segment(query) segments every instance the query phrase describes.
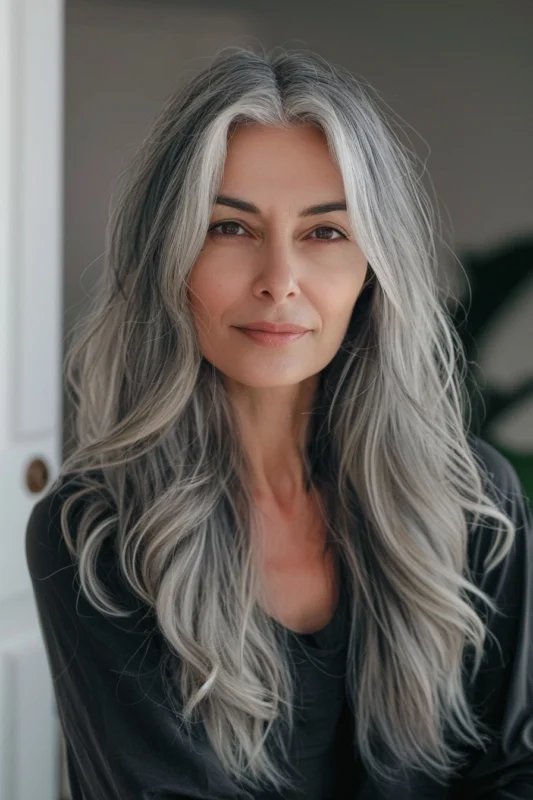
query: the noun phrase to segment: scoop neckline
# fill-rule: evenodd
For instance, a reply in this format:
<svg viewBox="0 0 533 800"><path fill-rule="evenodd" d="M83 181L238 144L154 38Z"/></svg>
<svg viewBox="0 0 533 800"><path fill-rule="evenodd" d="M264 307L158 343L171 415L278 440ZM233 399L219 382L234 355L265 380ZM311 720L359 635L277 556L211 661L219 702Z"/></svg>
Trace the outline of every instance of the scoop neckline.
<svg viewBox="0 0 533 800"><path fill-rule="evenodd" d="M292 636L294 636L299 639L307 639L310 637L318 637L330 630L336 622L341 609L342 599L342 587L339 592L339 596L333 614L328 622L316 631L296 631L288 627L275 619L274 621L279 627L283 628Z"/></svg>
<svg viewBox="0 0 533 800"><path fill-rule="evenodd" d="M340 615L343 609L345 598L345 577L341 558L339 565L340 581L339 592L336 605L330 620L321 628L315 631L307 632L296 631L286 626L274 617L270 617L274 623L279 629L284 631L290 636L307 643L314 638L319 639L330 632L331 629L335 626Z"/></svg>

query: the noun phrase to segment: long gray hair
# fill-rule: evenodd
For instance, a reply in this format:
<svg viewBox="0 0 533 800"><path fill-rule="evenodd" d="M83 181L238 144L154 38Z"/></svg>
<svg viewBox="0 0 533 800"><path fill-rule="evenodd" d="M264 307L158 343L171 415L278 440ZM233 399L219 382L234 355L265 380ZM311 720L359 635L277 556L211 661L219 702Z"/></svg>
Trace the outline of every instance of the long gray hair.
<svg viewBox="0 0 533 800"><path fill-rule="evenodd" d="M245 121L276 126L312 123L322 130L343 178L350 222L370 267L340 350L321 373L311 419L312 435L302 453L309 491L321 490L329 544L335 544L346 567L352 600L346 688L355 716L355 750L374 777L395 777L398 765L419 769L444 782L461 759L448 734L460 742L483 746L486 739L467 702L461 678L464 647L474 647L476 672L481 663L487 628L466 592L495 608L490 598L471 580L465 556L470 521L490 516L498 525L489 568L495 566L511 547L515 528L485 488L483 470L470 448L467 416L472 413L461 383L466 370L459 339L437 290L436 217L416 170L416 160L395 132L371 89L344 69L306 51L255 52L245 47L228 47L165 103L128 169L109 222L104 271L89 314L77 328L66 358L66 375L75 406L75 449L62 465L62 475L76 473L85 488L68 498L61 515L63 535L79 566L81 589L103 614L125 615L96 577L95 561L104 539L113 537L128 587L154 610L159 628L173 656L177 724L200 720L222 766L236 781L253 788L266 784L280 790L291 785L287 741L293 729L293 673L270 616L260 608L261 578L252 555L250 532L255 513L247 459L220 373L201 356L189 301L188 277L204 243L213 204L223 174L228 138L235 125ZM68 530L68 510L85 492L88 498L73 541Z"/></svg>

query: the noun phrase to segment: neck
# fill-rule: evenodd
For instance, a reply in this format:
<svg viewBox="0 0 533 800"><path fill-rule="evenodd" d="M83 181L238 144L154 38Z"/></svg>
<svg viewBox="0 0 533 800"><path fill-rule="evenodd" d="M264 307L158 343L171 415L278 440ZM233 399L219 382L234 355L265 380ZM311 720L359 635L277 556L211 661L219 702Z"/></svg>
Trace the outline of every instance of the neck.
<svg viewBox="0 0 533 800"><path fill-rule="evenodd" d="M303 463L303 455L306 446L318 375L310 378L294 386L266 388L247 387L235 382L229 382L228 390L234 406L251 471L251 482L258 498L280 502L285 507L293 497L304 497L306 480Z"/></svg>

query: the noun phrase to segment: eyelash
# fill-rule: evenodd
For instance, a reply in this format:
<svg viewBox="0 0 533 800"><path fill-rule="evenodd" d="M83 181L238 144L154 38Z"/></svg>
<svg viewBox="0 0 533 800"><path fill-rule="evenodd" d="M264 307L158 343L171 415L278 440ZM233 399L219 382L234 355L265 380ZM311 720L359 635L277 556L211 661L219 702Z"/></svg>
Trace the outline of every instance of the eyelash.
<svg viewBox="0 0 533 800"><path fill-rule="evenodd" d="M208 232L210 233L214 232L214 235L223 238L240 238L240 235L234 234L223 234L219 232L215 232L215 229L226 224L232 224L246 230L242 224L234 220L224 220L209 227ZM348 236L338 229L332 226L322 225L314 229L311 233L318 231L316 230L327 229L332 230L340 234L342 238L347 240ZM339 241L339 239L316 239L316 241L327 242Z"/></svg>

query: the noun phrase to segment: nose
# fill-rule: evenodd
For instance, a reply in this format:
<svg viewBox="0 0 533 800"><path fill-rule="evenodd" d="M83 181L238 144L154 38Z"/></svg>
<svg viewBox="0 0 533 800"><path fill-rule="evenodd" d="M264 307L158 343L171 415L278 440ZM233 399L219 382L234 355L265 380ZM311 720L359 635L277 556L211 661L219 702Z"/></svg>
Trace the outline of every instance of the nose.
<svg viewBox="0 0 533 800"><path fill-rule="evenodd" d="M276 303L282 302L287 296L296 296L301 292L295 254L291 252L289 244L278 244L264 245L260 261L257 267L257 273L254 277L253 284L253 292L259 297L268 292Z"/></svg>

